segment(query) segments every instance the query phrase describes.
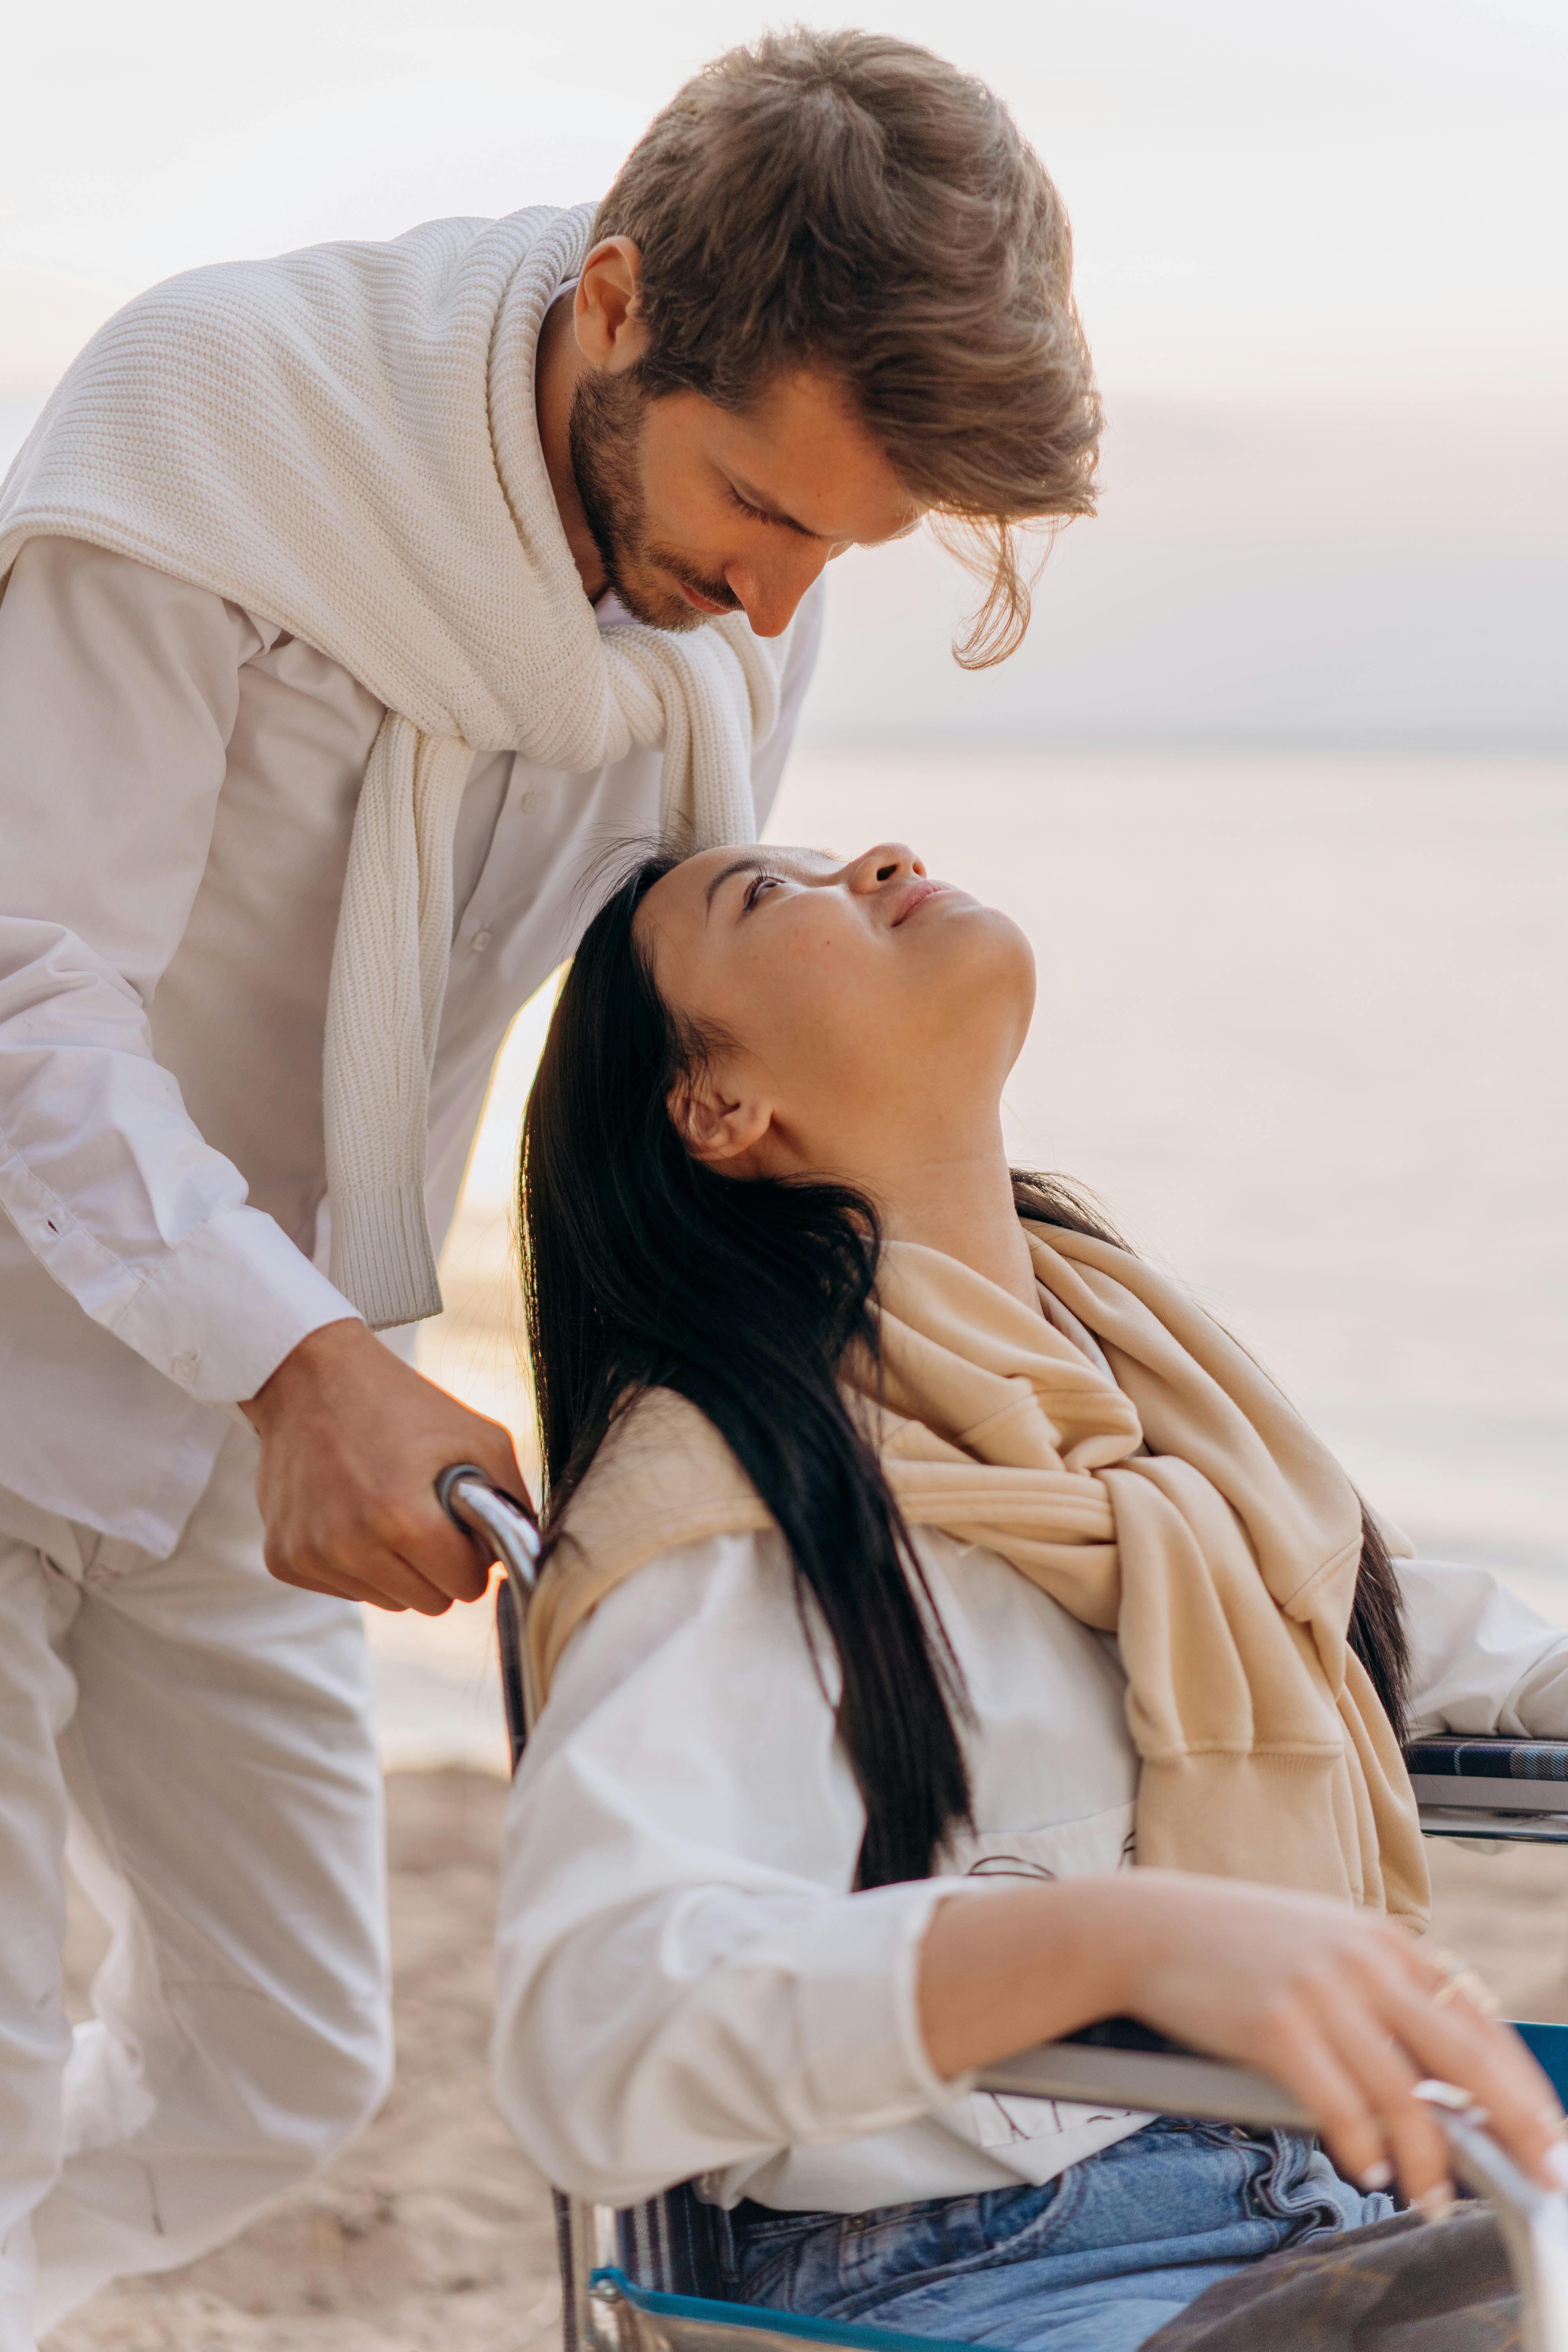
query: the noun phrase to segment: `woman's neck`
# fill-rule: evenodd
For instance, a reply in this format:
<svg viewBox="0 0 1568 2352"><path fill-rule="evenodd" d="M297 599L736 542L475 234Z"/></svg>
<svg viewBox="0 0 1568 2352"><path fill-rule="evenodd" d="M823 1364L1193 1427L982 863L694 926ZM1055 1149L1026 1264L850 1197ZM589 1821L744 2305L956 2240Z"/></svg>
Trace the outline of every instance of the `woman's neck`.
<svg viewBox="0 0 1568 2352"><path fill-rule="evenodd" d="M914 1243L953 1257L1037 1312L1041 1312L1030 1252L1015 1207L1010 1170L999 1150L974 1158L924 1160L887 1174L873 1187L889 1239Z"/></svg>

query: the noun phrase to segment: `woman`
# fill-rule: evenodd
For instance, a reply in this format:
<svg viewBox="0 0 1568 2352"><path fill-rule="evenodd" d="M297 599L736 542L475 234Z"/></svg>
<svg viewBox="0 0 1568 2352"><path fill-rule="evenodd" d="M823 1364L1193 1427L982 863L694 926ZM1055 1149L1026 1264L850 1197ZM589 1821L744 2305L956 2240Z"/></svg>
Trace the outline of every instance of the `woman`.
<svg viewBox="0 0 1568 2352"><path fill-rule="evenodd" d="M1392 2213L1391 2188L1437 2210L1449 2197L1444 2140L1412 2089L1435 2074L1475 2093L1521 2163L1544 2180L1565 2175L1558 2104L1514 2035L1482 2016L1406 1932L1426 1916L1426 1867L1398 1739L1406 1705L1423 1727L1568 1733L1568 1644L1476 1571L1391 1561L1347 1480L1257 1367L1168 1280L1130 1255L1060 1187L1008 1170L998 1106L1033 1009L1033 957L1018 929L886 844L845 866L807 851L721 851L643 861L590 925L561 996L527 1118L522 1185L525 1274L549 1492L552 1562L531 1625L536 1678L550 1696L511 1800L503 1889L497 2087L524 2146L556 2183L622 2205L689 2177L723 2211L733 2297L953 2340L1128 2352L1244 2263ZM1118 2012L1277 2075L1318 2119L1324 2143L969 2092L974 2068Z"/></svg>

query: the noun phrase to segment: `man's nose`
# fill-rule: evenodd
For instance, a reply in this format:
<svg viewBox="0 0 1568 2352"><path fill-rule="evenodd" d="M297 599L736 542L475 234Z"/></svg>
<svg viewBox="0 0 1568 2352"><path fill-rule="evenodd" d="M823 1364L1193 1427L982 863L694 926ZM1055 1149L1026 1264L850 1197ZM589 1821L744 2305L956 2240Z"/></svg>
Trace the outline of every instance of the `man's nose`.
<svg viewBox="0 0 1568 2352"><path fill-rule="evenodd" d="M835 548L828 541L796 538L791 533L792 543L770 553L766 562L737 559L724 568L725 584L739 600L755 635L764 638L777 637L789 625L805 593L820 575Z"/></svg>
<svg viewBox="0 0 1568 2352"><path fill-rule="evenodd" d="M847 876L848 887L855 894L868 895L889 884L906 881L913 876L925 876L924 863L903 843L892 842L876 845L853 862Z"/></svg>

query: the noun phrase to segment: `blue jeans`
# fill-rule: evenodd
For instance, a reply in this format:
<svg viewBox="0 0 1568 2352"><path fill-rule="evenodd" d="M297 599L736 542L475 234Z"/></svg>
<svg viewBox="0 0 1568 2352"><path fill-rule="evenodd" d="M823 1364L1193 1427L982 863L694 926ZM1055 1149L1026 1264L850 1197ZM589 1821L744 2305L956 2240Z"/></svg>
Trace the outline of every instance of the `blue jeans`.
<svg viewBox="0 0 1568 2352"><path fill-rule="evenodd" d="M825 2320L867 2324L917 2336L1037 2352L1131 2352L1215 2282L1271 2252L1382 2220L1395 2210L1386 2194L1364 2194L1345 2183L1309 2139L1164 2117L1068 2169L1052 2182L876 2209L862 2214L782 2213L748 2202L729 2218L732 2298Z"/></svg>

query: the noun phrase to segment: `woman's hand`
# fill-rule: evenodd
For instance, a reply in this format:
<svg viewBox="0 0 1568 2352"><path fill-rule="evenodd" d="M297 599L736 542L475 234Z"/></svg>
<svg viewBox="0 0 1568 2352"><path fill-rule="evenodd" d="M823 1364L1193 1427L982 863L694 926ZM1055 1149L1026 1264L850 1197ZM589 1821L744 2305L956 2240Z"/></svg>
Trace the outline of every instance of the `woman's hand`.
<svg viewBox="0 0 1568 2352"><path fill-rule="evenodd" d="M1434 2075L1466 2089L1489 2114L1494 2133L1525 2169L1553 2187L1563 2187L1563 2112L1550 2084L1516 2035L1480 2013L1405 1931L1383 1919L1307 1896L1235 1883L1184 1881L1179 1874L1131 1873L1134 1914L1124 1977L1127 2012L1193 2046L1255 2065L1281 2081L1313 2116L1341 2172L1368 2188L1398 2183L1413 2200L1448 2189L1447 2143L1435 2116L1412 2095L1417 2082Z"/></svg>
<svg viewBox="0 0 1568 2352"><path fill-rule="evenodd" d="M1435 2076L1459 2085L1488 2111L1494 2134L1525 2170L1552 2188L1568 2187L1568 2151L1561 2107L1547 2080L1512 2031L1483 2016L1408 1935L1384 1919L1304 1895L1177 1873L1135 1870L1108 1877L1007 1889L944 1903L931 1921L922 1953L919 2000L928 2050L938 2072L955 2074L1109 2015L1128 2014L1194 2048L1263 2070L1290 2089L1312 2116L1340 2171L1369 2189L1398 2183L1406 2197L1436 2207L1451 2193L1448 2146L1437 2120L1413 2095L1417 2082Z"/></svg>

